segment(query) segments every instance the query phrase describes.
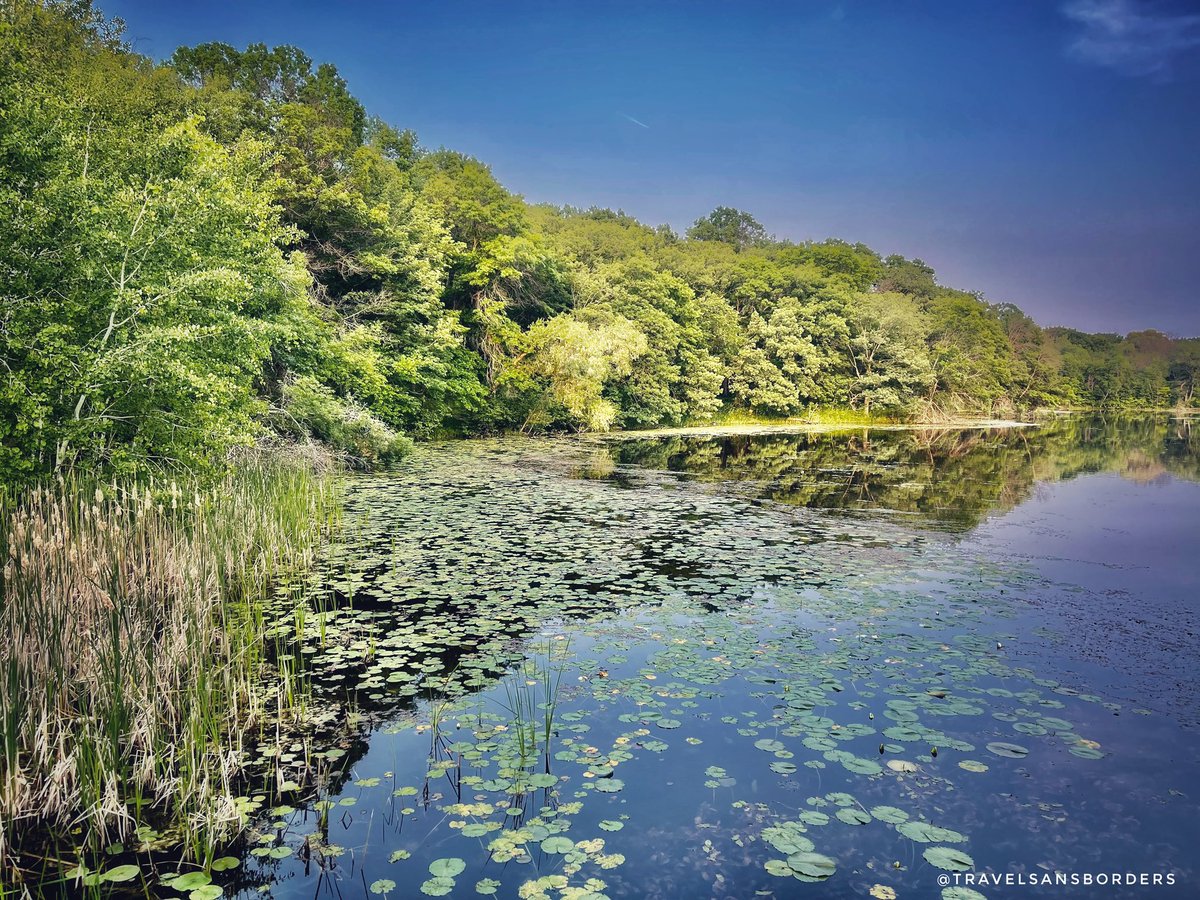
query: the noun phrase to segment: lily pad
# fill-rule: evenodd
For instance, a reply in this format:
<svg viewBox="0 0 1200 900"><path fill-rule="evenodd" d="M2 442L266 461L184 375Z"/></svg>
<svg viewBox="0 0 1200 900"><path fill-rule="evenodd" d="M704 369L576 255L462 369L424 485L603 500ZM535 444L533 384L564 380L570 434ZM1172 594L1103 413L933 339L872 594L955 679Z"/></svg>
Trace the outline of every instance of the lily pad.
<svg viewBox="0 0 1200 900"><path fill-rule="evenodd" d="M433 861L429 866L428 870L435 878L446 878L451 879L462 873L466 867L465 861L460 858L441 858Z"/></svg>
<svg viewBox="0 0 1200 900"><path fill-rule="evenodd" d="M455 886L454 878L436 877L427 880L420 885L420 890L425 894L431 896L444 896L452 892Z"/></svg>
<svg viewBox="0 0 1200 900"><path fill-rule="evenodd" d="M986 745L987 750L1001 757L1017 759L1023 758L1029 754L1028 749L1020 745L1007 742L991 742Z"/></svg>
<svg viewBox="0 0 1200 900"><path fill-rule="evenodd" d="M186 892L201 887L205 886L211 883L211 876L206 872L195 871L186 873L174 879L170 883L170 887L174 890L181 892Z"/></svg>
<svg viewBox="0 0 1200 900"><path fill-rule="evenodd" d="M953 830L940 827L924 821L907 821L896 826L897 831L911 840L923 843L946 842L957 843L966 841L966 836Z"/></svg>
<svg viewBox="0 0 1200 900"><path fill-rule="evenodd" d="M942 889L941 900L987 900L985 895L971 888L957 886L953 886Z"/></svg>
<svg viewBox="0 0 1200 900"><path fill-rule="evenodd" d="M547 838L541 842L540 846L543 852L554 854L565 854L570 852L575 849L575 842L569 838L560 836L555 836Z"/></svg>
<svg viewBox="0 0 1200 900"><path fill-rule="evenodd" d="M860 825L865 824L871 821L871 815L863 810L855 807L848 807L837 810L836 817L845 824L854 825Z"/></svg>
<svg viewBox="0 0 1200 900"><path fill-rule="evenodd" d="M138 877L141 871L139 867L135 865L121 865L105 871L100 877L102 882L117 883L128 882Z"/></svg>
<svg viewBox="0 0 1200 900"><path fill-rule="evenodd" d="M824 879L833 875L836 870L836 862L829 857L812 851L794 853L788 857L787 864L795 871L813 878Z"/></svg>
<svg viewBox="0 0 1200 900"><path fill-rule="evenodd" d="M956 872L967 871L974 867L974 860L967 854L954 848L937 846L926 849L923 853L923 857L932 865L943 870Z"/></svg>

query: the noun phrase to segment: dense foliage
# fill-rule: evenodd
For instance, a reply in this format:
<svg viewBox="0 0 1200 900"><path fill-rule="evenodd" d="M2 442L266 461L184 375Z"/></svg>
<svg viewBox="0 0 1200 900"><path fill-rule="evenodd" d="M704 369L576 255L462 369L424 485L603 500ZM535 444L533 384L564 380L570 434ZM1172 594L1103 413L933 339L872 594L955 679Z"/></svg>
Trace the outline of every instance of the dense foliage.
<svg viewBox="0 0 1200 900"><path fill-rule="evenodd" d="M610 210L534 207L502 188L484 164L451 150L422 150L414 136L369 116L331 64L316 65L298 48L212 44L180 49L162 66L132 52L87 1L19 0L7 6L0 32L0 380L0 474L12 478L88 463L113 467L212 466L234 447L273 434L325 442L365 465L383 464L405 452L408 435L505 429L602 429L700 422L731 408L762 416L793 416L826 404L891 415L993 414L1044 406L1191 405L1200 361L1200 339L1176 340L1151 330L1124 336L1041 328L1018 309L939 284L928 265L837 240L799 244L772 239L750 214L721 206L681 236Z"/></svg>

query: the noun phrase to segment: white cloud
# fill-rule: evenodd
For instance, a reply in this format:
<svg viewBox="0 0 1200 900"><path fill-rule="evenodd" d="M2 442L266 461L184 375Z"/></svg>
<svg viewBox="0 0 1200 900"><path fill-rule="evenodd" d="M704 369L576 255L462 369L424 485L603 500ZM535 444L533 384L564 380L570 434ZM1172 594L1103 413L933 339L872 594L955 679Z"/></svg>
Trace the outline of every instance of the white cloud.
<svg viewBox="0 0 1200 900"><path fill-rule="evenodd" d="M1062 7L1063 14L1079 26L1079 31L1068 47L1069 55L1078 60L1111 68L1128 75L1168 79L1174 58L1187 51L1200 46L1200 15L1160 12L1134 0L1073 0Z"/></svg>

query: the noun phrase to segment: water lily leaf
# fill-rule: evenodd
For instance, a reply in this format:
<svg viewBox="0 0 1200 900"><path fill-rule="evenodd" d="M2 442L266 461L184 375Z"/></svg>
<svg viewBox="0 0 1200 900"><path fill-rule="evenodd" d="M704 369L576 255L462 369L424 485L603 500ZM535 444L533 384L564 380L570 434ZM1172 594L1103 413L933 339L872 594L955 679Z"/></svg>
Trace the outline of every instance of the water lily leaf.
<svg viewBox="0 0 1200 900"><path fill-rule="evenodd" d="M794 871L786 861L774 859L765 861L764 866L765 870L770 874L777 877L792 877Z"/></svg>
<svg viewBox="0 0 1200 900"><path fill-rule="evenodd" d="M501 885L500 881L489 878L485 878L476 883L475 888L476 892L482 895L491 895L495 894Z"/></svg>
<svg viewBox="0 0 1200 900"><path fill-rule="evenodd" d="M170 887L174 890L181 892L186 892L201 887L205 886L211 883L211 876L206 872L195 871L184 874L174 879L170 883Z"/></svg>
<svg viewBox="0 0 1200 900"><path fill-rule="evenodd" d="M105 871L100 877L100 881L112 883L118 883L131 881L139 875L141 871L139 867L135 865L121 865Z"/></svg>
<svg viewBox="0 0 1200 900"><path fill-rule="evenodd" d="M439 858L430 863L428 870L435 879L440 878L444 878L451 879L462 873L466 867L465 861L460 858Z"/></svg>
<svg viewBox="0 0 1200 900"><path fill-rule="evenodd" d="M781 853L790 854L811 851L815 849L813 842L802 833L802 827L794 823L786 823L782 825L765 828L762 833L763 839Z"/></svg>
<svg viewBox="0 0 1200 900"><path fill-rule="evenodd" d="M1024 758L1029 753L1028 749L1020 745L1006 742L991 742L986 745L987 750L999 756L1016 759Z"/></svg>
<svg viewBox="0 0 1200 900"><path fill-rule="evenodd" d="M386 894L395 889L397 884L394 881L386 879L382 879L374 881L370 884L369 889L372 893L379 894Z"/></svg>
<svg viewBox="0 0 1200 900"><path fill-rule="evenodd" d="M621 791L625 785L622 780L614 778L599 779L595 783L595 790L607 793L615 793Z"/></svg>
<svg viewBox="0 0 1200 900"><path fill-rule="evenodd" d="M924 843L945 842L956 843L965 841L966 837L958 832L921 821L907 821L896 826L897 831L911 840Z"/></svg>
<svg viewBox="0 0 1200 900"><path fill-rule="evenodd" d="M909 819L908 813L900 809L893 806L882 805L871 808L870 812L872 817L889 824L901 824Z"/></svg>
<svg viewBox="0 0 1200 900"><path fill-rule="evenodd" d="M923 856L930 864L938 868L949 871L967 871L974 867L974 860L967 854L954 848L937 846L928 848L924 851Z"/></svg>
<svg viewBox="0 0 1200 900"><path fill-rule="evenodd" d="M787 860L787 864L795 871L813 878L826 879L836 872L836 862L829 857L815 852L808 851L790 855Z"/></svg>
<svg viewBox="0 0 1200 900"><path fill-rule="evenodd" d="M978 891L971 888L956 886L952 886L943 889L941 896L942 900L987 900L986 896Z"/></svg>
<svg viewBox="0 0 1200 900"><path fill-rule="evenodd" d="M575 842L569 838L560 836L555 836L547 838L541 842L541 848L544 852L554 854L565 854L570 852L575 849Z"/></svg>
<svg viewBox="0 0 1200 900"><path fill-rule="evenodd" d="M785 749L785 745L780 741L772 739L761 739L755 742L754 746L758 749L769 752L776 752Z"/></svg>
<svg viewBox="0 0 1200 900"><path fill-rule="evenodd" d="M850 825L860 825L865 824L871 821L871 815L859 808L848 807L837 810L836 817L841 821Z"/></svg>
<svg viewBox="0 0 1200 900"><path fill-rule="evenodd" d="M454 889L455 883L454 878L436 877L427 880L420 885L420 890L425 894L431 896L443 896L449 894Z"/></svg>
<svg viewBox="0 0 1200 900"><path fill-rule="evenodd" d="M842 760L841 764L848 770L857 774L870 775L876 775L882 773L882 769L875 761L854 757Z"/></svg>
<svg viewBox="0 0 1200 900"><path fill-rule="evenodd" d="M236 857L226 856L213 860L209 868L213 871L225 871L235 869L240 865L240 860Z"/></svg>

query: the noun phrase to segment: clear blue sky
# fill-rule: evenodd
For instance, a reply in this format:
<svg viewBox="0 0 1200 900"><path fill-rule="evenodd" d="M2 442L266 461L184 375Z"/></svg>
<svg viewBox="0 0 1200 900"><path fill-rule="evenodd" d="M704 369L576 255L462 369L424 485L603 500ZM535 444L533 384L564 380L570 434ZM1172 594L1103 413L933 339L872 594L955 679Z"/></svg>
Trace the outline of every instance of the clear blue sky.
<svg viewBox="0 0 1200 900"><path fill-rule="evenodd" d="M927 260L947 285L980 290L992 301L1014 301L1044 323L1120 332L1153 326L1177 334L1200 335L1200 2L1117 0L766 2L345 2L97 0L106 13L124 18L136 50L161 59L179 45L213 41L298 45L317 61L333 61L371 113L416 132L425 147L448 146L482 158L506 186L534 202L621 208L645 221L682 228L720 204L747 209L776 235L797 240L833 236Z"/></svg>

